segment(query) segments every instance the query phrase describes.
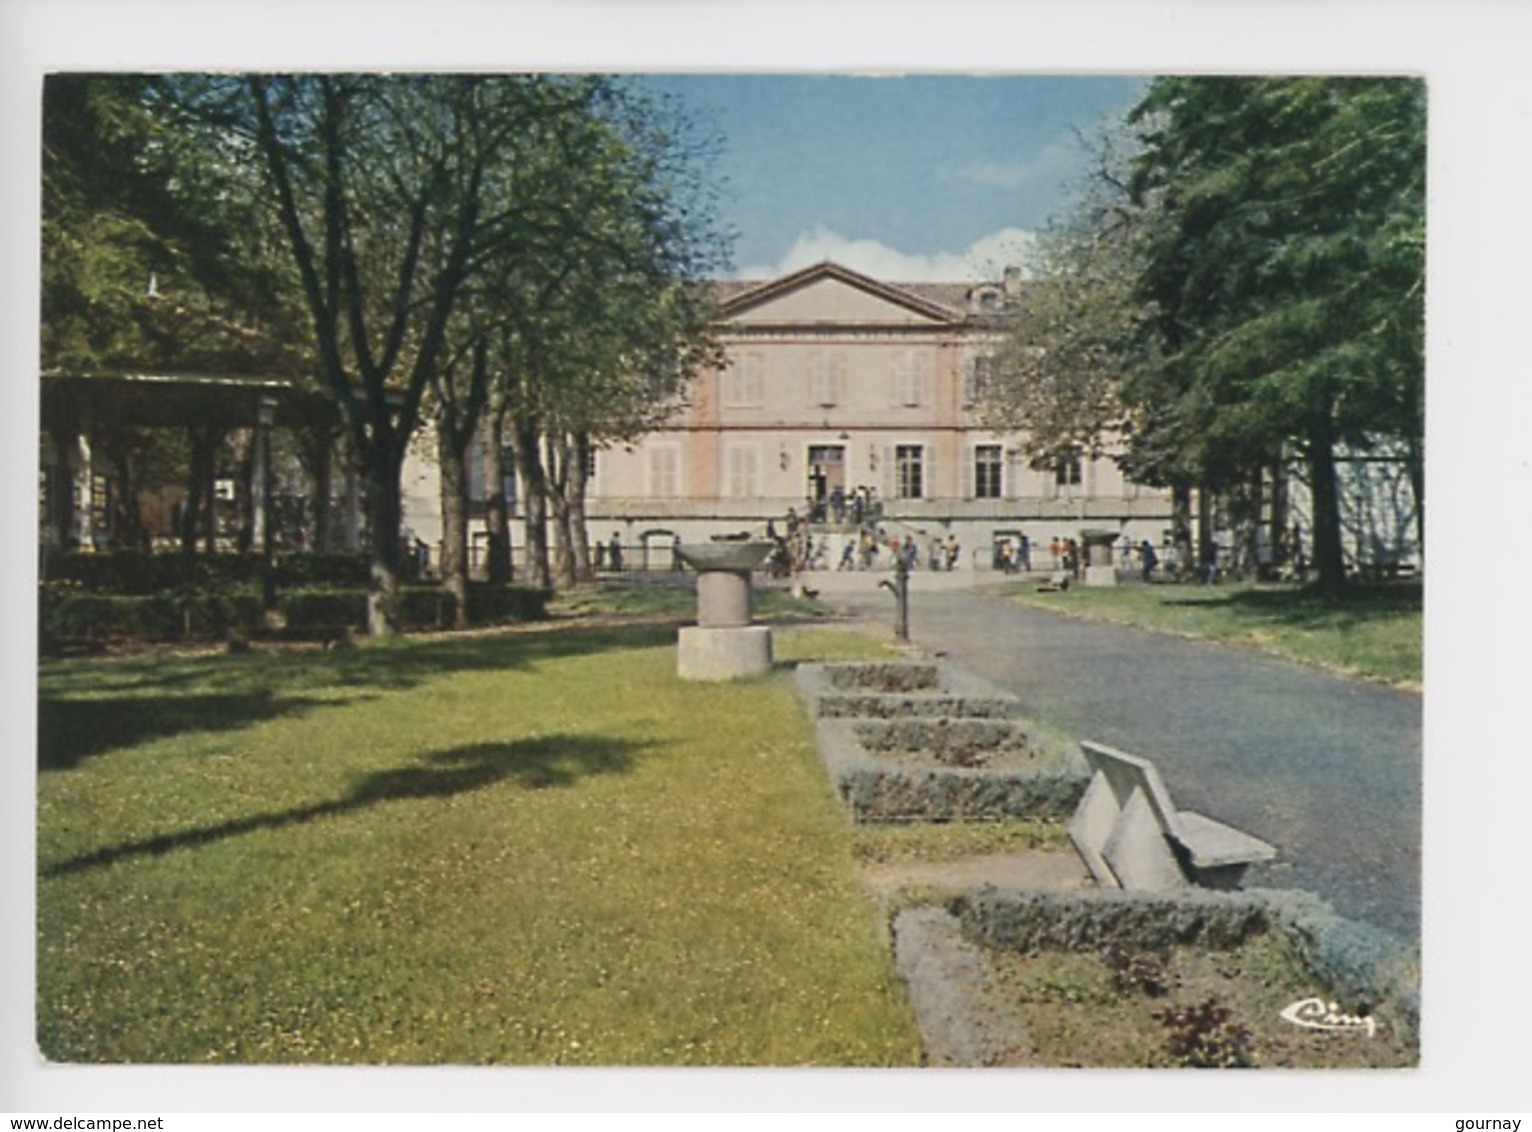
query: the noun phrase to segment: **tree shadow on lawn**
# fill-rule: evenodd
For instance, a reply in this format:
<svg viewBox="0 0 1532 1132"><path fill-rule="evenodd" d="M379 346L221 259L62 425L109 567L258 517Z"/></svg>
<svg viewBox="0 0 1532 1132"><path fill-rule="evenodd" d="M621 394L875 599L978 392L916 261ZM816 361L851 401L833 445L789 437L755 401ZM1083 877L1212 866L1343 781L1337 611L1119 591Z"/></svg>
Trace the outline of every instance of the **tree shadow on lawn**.
<svg viewBox="0 0 1532 1132"><path fill-rule="evenodd" d="M73 769L86 758L184 732L233 730L323 706L338 706L337 702L300 697L280 697L266 690L244 694L174 695L160 696L137 694L104 699L79 699L41 695L38 707L38 770L45 771Z"/></svg>
<svg viewBox="0 0 1532 1132"><path fill-rule="evenodd" d="M1215 596L1205 587L1199 588L1200 596L1164 597L1162 605L1177 608L1223 608L1250 622L1263 622L1298 628L1323 628L1342 629L1373 621L1420 613L1422 609L1422 591L1418 583L1387 585L1354 585L1341 599L1328 598L1314 589L1237 589Z"/></svg>
<svg viewBox="0 0 1532 1132"><path fill-rule="evenodd" d="M444 637L428 640L413 638L333 652L215 654L193 659L78 662L47 667L40 680L38 770L68 769L93 756L188 732L231 730L324 706L340 706L369 691L403 691L438 676L467 671L521 672L542 663L594 653L652 647L675 642L674 624L642 624ZM327 687L355 691L357 695L322 700L301 693Z"/></svg>
<svg viewBox="0 0 1532 1132"><path fill-rule="evenodd" d="M472 744L427 755L419 763L374 773L360 779L345 797L110 846L45 866L39 871L44 878L63 876L108 866L124 860L164 854L178 849L197 847L255 831L278 829L322 818L350 814L385 802L442 798L468 793L505 781L513 781L530 790L569 787L585 777L630 771L638 754L652 743L595 735L556 735L508 742Z"/></svg>

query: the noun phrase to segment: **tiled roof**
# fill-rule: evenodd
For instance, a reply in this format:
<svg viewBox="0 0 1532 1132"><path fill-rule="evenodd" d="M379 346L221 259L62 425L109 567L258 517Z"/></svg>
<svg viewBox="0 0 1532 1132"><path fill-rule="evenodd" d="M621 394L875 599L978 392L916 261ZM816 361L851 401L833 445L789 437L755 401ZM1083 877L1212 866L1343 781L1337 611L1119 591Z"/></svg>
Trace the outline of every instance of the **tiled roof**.
<svg viewBox="0 0 1532 1132"><path fill-rule="evenodd" d="M902 292L920 301L937 304L960 316L969 313L969 292L984 281L970 282L905 282L883 283L883 287ZM771 279L726 279L716 281L714 285L720 302L726 303L747 292L778 281ZM785 279L800 273L790 273Z"/></svg>

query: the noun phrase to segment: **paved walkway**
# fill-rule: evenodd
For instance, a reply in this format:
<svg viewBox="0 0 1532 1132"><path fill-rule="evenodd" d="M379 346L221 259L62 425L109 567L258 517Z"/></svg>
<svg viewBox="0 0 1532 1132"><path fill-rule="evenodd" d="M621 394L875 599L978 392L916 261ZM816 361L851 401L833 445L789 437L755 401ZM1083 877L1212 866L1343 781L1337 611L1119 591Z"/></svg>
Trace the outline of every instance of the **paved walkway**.
<svg viewBox="0 0 1532 1132"><path fill-rule="evenodd" d="M986 576L917 574L911 576L910 629L912 641L1019 695L1028 712L1077 734L1154 758L1177 805L1229 822L1278 846L1278 860L1248 873L1248 885L1309 888L1332 902L1343 915L1364 920L1409 939L1419 940L1421 841L1421 697L1334 675L1241 649L1080 620L1015 605L983 592ZM823 597L892 630L893 600L877 583L885 574L808 575Z"/></svg>

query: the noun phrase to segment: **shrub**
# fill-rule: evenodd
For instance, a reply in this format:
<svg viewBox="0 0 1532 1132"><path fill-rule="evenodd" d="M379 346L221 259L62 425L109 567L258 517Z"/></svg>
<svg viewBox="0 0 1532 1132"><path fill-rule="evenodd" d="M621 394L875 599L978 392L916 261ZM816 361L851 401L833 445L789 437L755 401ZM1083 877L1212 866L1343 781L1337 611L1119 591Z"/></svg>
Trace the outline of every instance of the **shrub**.
<svg viewBox="0 0 1532 1132"><path fill-rule="evenodd" d="M332 586L365 588L369 580L370 568L368 556L359 552L336 552L332 553L297 553L280 556L275 561L275 580L279 587L311 587Z"/></svg>
<svg viewBox="0 0 1532 1132"><path fill-rule="evenodd" d="M146 595L191 590L209 590L258 583L260 575L260 562L257 556L246 554L185 555L178 553L157 554L148 552L123 550L99 553L50 552L42 563L42 576L51 584L74 584L96 593Z"/></svg>
<svg viewBox="0 0 1532 1132"><path fill-rule="evenodd" d="M50 552L42 563L42 575L50 583L73 583L95 592L142 595L194 589L211 590L259 584L262 566L260 556L248 553L183 554L120 550L96 553ZM321 586L366 587L369 576L369 557L359 552L313 553L284 554L273 558L273 576L278 587L312 587Z"/></svg>
<svg viewBox="0 0 1532 1132"><path fill-rule="evenodd" d="M1102 962L1112 973L1114 987L1121 993L1143 993L1153 998L1167 994L1175 981L1168 969L1165 957L1161 955L1133 952L1115 943L1104 948L1101 953Z"/></svg>
<svg viewBox="0 0 1532 1132"><path fill-rule="evenodd" d="M39 588L39 641L45 654L67 643L128 639L159 641L191 639L218 640L232 634L260 637L266 625L258 579L238 584L229 582L146 593L96 592L81 582L49 582ZM366 586L278 586L276 610L283 624L282 636L298 640L327 638L366 625L367 593ZM470 611L476 624L544 619L550 592L526 587L478 583L471 588ZM403 586L399 608L403 627L415 629L443 628L453 623L454 597L436 586ZM145 585L153 569L126 560L104 568L96 576L114 578L117 585ZM336 562L319 565L315 573L342 576L348 568L336 555Z"/></svg>
<svg viewBox="0 0 1532 1132"><path fill-rule="evenodd" d="M1167 1030L1165 1047L1175 1065L1191 1068L1249 1068L1255 1065L1253 1034L1247 1027L1232 1020L1231 1011L1214 997L1196 1005L1170 1007L1152 1014Z"/></svg>
<svg viewBox="0 0 1532 1132"><path fill-rule="evenodd" d="M123 638L153 641L222 637L233 631L248 633L260 624L262 611L258 592L240 591L218 594L158 595L91 594L75 588L49 586L41 588L39 606L39 635L45 653L65 642L95 642Z"/></svg>

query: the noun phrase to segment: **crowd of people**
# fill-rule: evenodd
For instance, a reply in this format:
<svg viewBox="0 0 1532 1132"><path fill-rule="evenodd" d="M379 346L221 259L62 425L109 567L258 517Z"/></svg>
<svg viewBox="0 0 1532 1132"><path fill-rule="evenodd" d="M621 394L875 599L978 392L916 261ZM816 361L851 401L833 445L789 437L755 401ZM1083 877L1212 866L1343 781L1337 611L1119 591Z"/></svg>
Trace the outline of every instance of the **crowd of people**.
<svg viewBox="0 0 1532 1132"><path fill-rule="evenodd" d="M952 571L958 567L962 548L956 534L928 536L923 532L891 533L882 523L858 522L853 530L815 531L822 508L811 501L803 516L790 507L781 531L774 520L767 523L766 537L776 545L769 566L778 577L819 570L860 571L891 569L900 564L907 570ZM1084 549L1076 538L1055 537L1046 545L1047 563L1034 561L1034 544L1024 532L999 538L993 546L991 568L1005 574L1025 574L1045 568L1080 580L1087 564ZM1138 541L1122 540L1120 569L1136 569L1145 582L1152 579L1162 560L1149 539ZM834 541L839 540L839 556L833 553ZM854 499L865 500L860 488ZM835 510L833 494L830 514Z"/></svg>

